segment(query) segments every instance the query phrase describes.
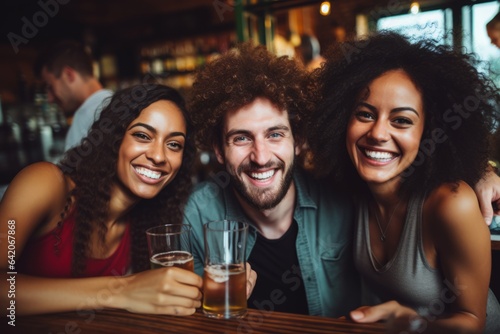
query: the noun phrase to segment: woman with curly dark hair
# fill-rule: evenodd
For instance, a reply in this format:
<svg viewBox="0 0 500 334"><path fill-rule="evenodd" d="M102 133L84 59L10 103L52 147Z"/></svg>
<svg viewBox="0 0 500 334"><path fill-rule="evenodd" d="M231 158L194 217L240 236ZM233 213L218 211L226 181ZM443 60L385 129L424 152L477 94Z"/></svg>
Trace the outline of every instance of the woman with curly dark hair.
<svg viewBox="0 0 500 334"><path fill-rule="evenodd" d="M15 228L16 254L12 259L19 274L16 279L17 314L28 314L108 307L126 309L132 312L191 315L200 304L202 278L193 273L179 268L165 268L147 271L149 262L145 231L148 227L169 223L181 223L183 207L191 187L191 170L195 149L183 98L176 90L166 86L151 84L143 84L117 92L80 145L67 152L59 166L46 162L35 163L21 171L11 183L0 204L0 218L4 223L0 225L0 232L6 235ZM1 264L4 274L11 264L6 257L2 257ZM7 255L7 242L0 248ZM94 298L105 293L105 298ZM3 303L8 294L2 294Z"/></svg>
<svg viewBox="0 0 500 334"><path fill-rule="evenodd" d="M500 96L495 86L475 69L475 57L457 52L448 47L424 40L413 43L398 34L384 32L361 41L341 43L328 53L325 68L315 73L322 84L322 99L319 104L310 138L316 166L322 173L331 173L334 180L355 192L358 210L355 240L355 264L374 297L373 303L385 303L374 307L362 307L351 312L351 318L360 322L371 322L397 315L415 319L416 313L420 315L419 321L412 324L414 330L420 325L441 328L457 328L498 333L500 324L498 301L488 288L491 268L491 256L489 232L481 213L476 196L471 187L483 177L488 159L488 140L500 101Z"/></svg>

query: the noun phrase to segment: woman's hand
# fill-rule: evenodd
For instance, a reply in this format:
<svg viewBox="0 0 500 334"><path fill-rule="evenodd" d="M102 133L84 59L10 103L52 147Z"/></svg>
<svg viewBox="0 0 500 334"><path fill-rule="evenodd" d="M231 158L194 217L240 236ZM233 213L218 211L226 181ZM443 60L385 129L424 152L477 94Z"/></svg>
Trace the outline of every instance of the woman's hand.
<svg viewBox="0 0 500 334"><path fill-rule="evenodd" d="M350 316L353 321L361 323L371 323L376 322L382 320L388 320L392 318L397 318L411 316L416 316L417 314L413 309L403 306L396 301L390 301L374 306L362 306L357 309L350 312Z"/></svg>
<svg viewBox="0 0 500 334"><path fill-rule="evenodd" d="M404 306L393 300L374 306L363 306L350 312L350 316L353 321L361 323L371 323L379 321L386 321L386 327L387 333L422 333L427 327L427 321L419 316L413 309Z"/></svg>
<svg viewBox="0 0 500 334"><path fill-rule="evenodd" d="M398 334L402 333L415 334L425 333L432 334L444 333L453 334L478 334L479 332L463 326L457 325L456 321L448 321L445 317L443 321L431 321L425 317L420 316L415 310L404 306L393 300L374 306L363 306L350 312L350 316L353 321L361 323L371 323L379 321L386 321L386 333L391 334Z"/></svg>
<svg viewBox="0 0 500 334"><path fill-rule="evenodd" d="M131 312L138 313L163 314L176 315L192 315L201 305L201 298L202 278L190 271L175 267L171 267L145 271L128 277L124 277L124 282L122 287L118 294L113 297L114 301L115 307L123 308Z"/></svg>

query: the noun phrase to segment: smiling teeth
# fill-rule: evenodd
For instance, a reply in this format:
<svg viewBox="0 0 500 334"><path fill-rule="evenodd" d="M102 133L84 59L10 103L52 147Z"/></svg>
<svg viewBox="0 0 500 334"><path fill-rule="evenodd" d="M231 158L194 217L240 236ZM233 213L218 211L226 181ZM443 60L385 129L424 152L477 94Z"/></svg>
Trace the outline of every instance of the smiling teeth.
<svg viewBox="0 0 500 334"><path fill-rule="evenodd" d="M250 176L255 179L262 180L267 179L273 176L275 172L274 170L269 170L271 171L260 173L250 173Z"/></svg>
<svg viewBox="0 0 500 334"><path fill-rule="evenodd" d="M135 168L135 169L137 172L138 173L145 176L149 178L155 179L159 179L161 175L161 173L159 172L153 171L146 168L140 167Z"/></svg>
<svg viewBox="0 0 500 334"><path fill-rule="evenodd" d="M365 154L369 157L373 159L383 161L387 161L392 159L394 155L390 153L386 152L373 151L365 150Z"/></svg>

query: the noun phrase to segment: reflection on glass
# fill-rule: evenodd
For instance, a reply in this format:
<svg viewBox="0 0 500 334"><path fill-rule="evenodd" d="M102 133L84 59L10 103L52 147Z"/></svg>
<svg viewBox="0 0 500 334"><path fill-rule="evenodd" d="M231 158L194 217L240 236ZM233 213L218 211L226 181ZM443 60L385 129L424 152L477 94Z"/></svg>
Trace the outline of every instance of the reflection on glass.
<svg viewBox="0 0 500 334"><path fill-rule="evenodd" d="M500 49L491 43L486 31L486 25L496 14L499 10L500 4L496 1L486 3L476 4L472 6L465 6L462 8L463 28L463 44L466 49L477 54L479 58L485 62L479 70L482 71L493 79L498 87L500 87Z"/></svg>
<svg viewBox="0 0 500 334"><path fill-rule="evenodd" d="M407 14L392 16L381 18L377 21L377 30L392 30L402 34L416 38L422 37L429 38L433 38L440 41L449 42L444 40L448 25L452 22L449 22L447 10L433 10L431 11L420 12L417 14Z"/></svg>

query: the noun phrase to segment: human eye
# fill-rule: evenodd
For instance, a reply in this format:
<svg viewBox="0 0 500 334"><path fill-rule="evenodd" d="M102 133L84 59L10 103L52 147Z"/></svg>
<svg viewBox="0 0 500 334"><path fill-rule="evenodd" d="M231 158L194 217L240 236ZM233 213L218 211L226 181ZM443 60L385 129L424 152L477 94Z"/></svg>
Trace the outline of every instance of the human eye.
<svg viewBox="0 0 500 334"><path fill-rule="evenodd" d="M145 141L150 139L150 137L146 134L142 132L135 132L131 135L134 137L140 140Z"/></svg>
<svg viewBox="0 0 500 334"><path fill-rule="evenodd" d="M408 127L414 124L412 120L406 117L398 117L392 120L392 122L398 127L403 128Z"/></svg>
<svg viewBox="0 0 500 334"><path fill-rule="evenodd" d="M270 134L269 137L269 138L274 139L279 139L285 136L284 135L283 133L276 132L274 132Z"/></svg>
<svg viewBox="0 0 500 334"><path fill-rule="evenodd" d="M372 112L364 110L357 110L354 112L354 116L359 120L364 121L370 121L375 119L375 115Z"/></svg>
<svg viewBox="0 0 500 334"><path fill-rule="evenodd" d="M237 145L244 145L250 142L250 138L246 137L248 136L240 135L236 135L238 136L234 136L230 139L230 143L231 142Z"/></svg>
<svg viewBox="0 0 500 334"><path fill-rule="evenodd" d="M182 151L184 146L182 146L184 145L178 142L170 142L166 144L168 145L167 146L173 150L174 151Z"/></svg>

